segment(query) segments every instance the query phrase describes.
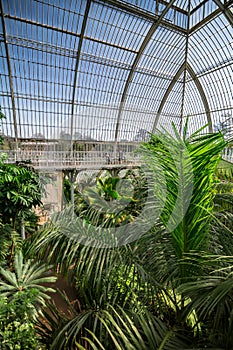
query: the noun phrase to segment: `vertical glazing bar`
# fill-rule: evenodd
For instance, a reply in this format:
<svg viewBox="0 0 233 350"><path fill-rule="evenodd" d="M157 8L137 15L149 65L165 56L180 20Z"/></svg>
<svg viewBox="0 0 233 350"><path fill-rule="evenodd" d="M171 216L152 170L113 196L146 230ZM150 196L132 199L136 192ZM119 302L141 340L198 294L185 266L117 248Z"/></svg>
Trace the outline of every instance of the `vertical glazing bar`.
<svg viewBox="0 0 233 350"><path fill-rule="evenodd" d="M78 48L77 53L75 69L73 87L72 99L71 110L71 128L70 135L71 133L70 150L71 155L73 152L73 134L74 114L74 108L75 98L76 86L78 74L79 65L81 52L83 40L84 35L87 21L90 7L91 3L91 0L87 0L87 2L84 17L81 30Z"/></svg>
<svg viewBox="0 0 233 350"><path fill-rule="evenodd" d="M10 90L12 102L12 107L14 126L15 138L16 158L17 160L18 146L18 132L17 123L16 110L14 93L13 82L11 65L7 39L6 26L4 18L4 11L3 4L2 0L0 2L1 17L3 30L4 41L6 53L7 62L9 77Z"/></svg>

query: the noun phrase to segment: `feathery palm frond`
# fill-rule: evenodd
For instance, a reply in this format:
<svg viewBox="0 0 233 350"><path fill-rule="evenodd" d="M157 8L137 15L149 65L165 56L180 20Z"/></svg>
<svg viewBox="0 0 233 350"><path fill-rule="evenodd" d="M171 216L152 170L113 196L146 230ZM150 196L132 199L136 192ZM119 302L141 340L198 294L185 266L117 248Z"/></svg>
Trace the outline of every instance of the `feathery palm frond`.
<svg viewBox="0 0 233 350"><path fill-rule="evenodd" d="M185 349L189 343L189 339L185 339L185 337L179 334L179 329L170 329L160 320L145 310L138 310L137 313L125 310L121 307L115 307L107 305L106 309L87 311L70 320L54 340L51 349L55 349L60 350L67 346L70 350L76 346L79 349L101 349L108 350L112 349L139 350L146 350L151 349L166 350Z"/></svg>
<svg viewBox="0 0 233 350"><path fill-rule="evenodd" d="M208 256L208 263L210 270L212 264L212 271L207 275L202 276L193 282L186 283L180 286L179 290L187 296L188 296L191 301L188 306L186 312L192 312L194 309L198 316L198 321L201 326L202 331L205 333L208 328L207 338L209 342L216 346L216 345L221 346L227 349L231 348L233 341L233 314L232 310L233 302L233 256L226 257L222 256Z"/></svg>
<svg viewBox="0 0 233 350"><path fill-rule="evenodd" d="M157 133L151 136L151 141L142 146L142 151L145 155L146 163L158 177L158 181L155 181L155 196L161 197L166 194L165 198L159 198L164 207L162 212L160 218L164 225L171 234L176 255L178 259L183 259L188 252L193 251L201 251L207 248L208 244L211 215L213 209L214 189L214 179L216 166L221 158L221 152L226 144L221 134L214 134L198 135L198 132L188 138L179 136L174 128L174 137L165 131ZM184 271L184 266L180 272L186 278L193 275L193 271Z"/></svg>

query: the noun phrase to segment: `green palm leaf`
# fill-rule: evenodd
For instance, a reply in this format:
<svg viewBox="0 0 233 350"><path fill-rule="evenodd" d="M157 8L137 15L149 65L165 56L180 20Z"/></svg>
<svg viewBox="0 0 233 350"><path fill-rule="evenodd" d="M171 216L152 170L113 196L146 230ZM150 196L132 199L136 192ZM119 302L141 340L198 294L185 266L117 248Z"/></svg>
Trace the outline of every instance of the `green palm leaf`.
<svg viewBox="0 0 233 350"><path fill-rule="evenodd" d="M25 290L29 290L35 288L39 291L38 297L38 301L43 304L45 299L50 299L46 292L54 292L54 289L41 285L44 283L52 283L56 281L56 277L52 276L45 276L51 268L51 266L41 265L38 263L34 263L29 260L25 262L23 256L22 251L20 251L15 254L14 263L14 271L7 270L0 267L0 277L1 275L0 284L0 291L2 296L11 296L15 293Z"/></svg>

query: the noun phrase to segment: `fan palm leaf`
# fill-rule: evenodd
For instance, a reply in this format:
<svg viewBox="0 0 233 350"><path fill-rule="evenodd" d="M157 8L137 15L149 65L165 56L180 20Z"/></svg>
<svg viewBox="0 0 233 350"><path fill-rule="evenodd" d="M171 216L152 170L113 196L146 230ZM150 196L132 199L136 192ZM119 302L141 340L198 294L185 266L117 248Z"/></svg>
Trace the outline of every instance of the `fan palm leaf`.
<svg viewBox="0 0 233 350"><path fill-rule="evenodd" d="M14 272L0 267L0 288L1 296L11 296L15 293L23 291L27 291L32 289L36 289L39 291L38 298L38 302L44 305L46 299L49 299L48 292L54 292L54 289L44 286L43 283L52 283L56 281L56 277L46 275L51 268L51 266L42 265L38 263L34 263L29 260L24 262L22 251L20 251L15 254L14 261Z"/></svg>

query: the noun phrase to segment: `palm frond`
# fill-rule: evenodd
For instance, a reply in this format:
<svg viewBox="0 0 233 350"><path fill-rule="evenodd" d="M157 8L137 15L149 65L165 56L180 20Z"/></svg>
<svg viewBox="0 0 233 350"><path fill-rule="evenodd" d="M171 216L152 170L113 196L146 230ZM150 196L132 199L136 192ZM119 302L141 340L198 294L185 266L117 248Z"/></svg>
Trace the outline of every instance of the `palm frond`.
<svg viewBox="0 0 233 350"><path fill-rule="evenodd" d="M174 128L175 137L165 131L159 132L151 136L151 141L143 145L142 151L145 156L146 164L153 169L155 176L158 176L158 181L155 181L154 190L155 196L159 197L161 203L163 203L163 209L160 218L167 230L170 231L176 255L178 259L182 259L189 251L200 251L207 248L214 195L214 179L216 167L221 158L221 152L226 144L221 134L213 134L199 135L198 131L195 135L188 138L181 138ZM193 271L185 271L183 265L180 273L187 277L192 275Z"/></svg>
<svg viewBox="0 0 233 350"><path fill-rule="evenodd" d="M13 267L14 271L7 270L0 267L0 277L1 275L0 284L0 290L2 296L10 296L18 292L25 290L37 289L39 292L38 297L38 301L43 304L45 299L49 299L47 292L54 292L54 289L41 285L44 283L52 283L56 281L56 276L45 276L52 267L43 264L35 263L29 260L24 262L22 251L20 251L15 254Z"/></svg>

